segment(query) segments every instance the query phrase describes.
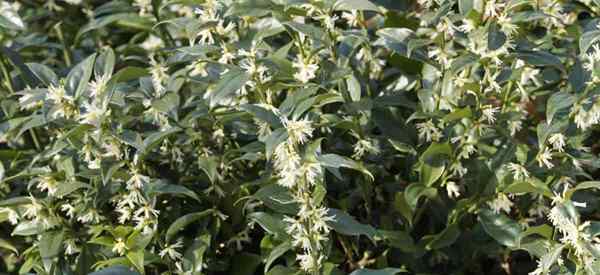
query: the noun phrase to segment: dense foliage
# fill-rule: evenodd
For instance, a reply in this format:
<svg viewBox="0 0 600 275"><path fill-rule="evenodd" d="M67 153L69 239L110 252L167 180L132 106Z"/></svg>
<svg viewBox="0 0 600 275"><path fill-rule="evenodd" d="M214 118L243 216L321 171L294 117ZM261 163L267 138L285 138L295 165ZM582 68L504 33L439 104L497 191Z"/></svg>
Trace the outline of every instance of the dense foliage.
<svg viewBox="0 0 600 275"><path fill-rule="evenodd" d="M600 225L598 135L600 111L600 0L141 0L24 0L0 2L0 271L12 274L271 274L376 275L401 274L600 274Z"/></svg>

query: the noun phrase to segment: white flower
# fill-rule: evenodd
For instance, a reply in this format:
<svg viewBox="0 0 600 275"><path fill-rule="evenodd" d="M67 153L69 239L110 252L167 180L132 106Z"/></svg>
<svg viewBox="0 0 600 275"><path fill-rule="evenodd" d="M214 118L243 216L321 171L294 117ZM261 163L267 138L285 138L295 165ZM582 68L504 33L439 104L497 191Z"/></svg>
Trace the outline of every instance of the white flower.
<svg viewBox="0 0 600 275"><path fill-rule="evenodd" d="M150 58L150 62L151 68L150 70L153 87L156 94L155 95L157 98L162 96L164 91L165 91L165 86L164 88L163 83L165 83L169 77L167 73L168 69L168 68L157 62L154 58Z"/></svg>
<svg viewBox="0 0 600 275"><path fill-rule="evenodd" d="M218 62L223 64L227 64L231 63L235 56L233 52L231 52L225 44L222 44L221 47L221 56L218 61Z"/></svg>
<svg viewBox="0 0 600 275"><path fill-rule="evenodd" d="M12 6L9 2L1 1L0 4L0 14L7 20L11 23L19 27L20 28L25 28L25 25L18 13L18 6L13 4Z"/></svg>
<svg viewBox="0 0 600 275"><path fill-rule="evenodd" d="M0 213L6 213L9 221L12 225L16 225L18 222L19 217L18 213L14 210L10 208L5 207L1 207L3 208L0 208Z"/></svg>
<svg viewBox="0 0 600 275"><path fill-rule="evenodd" d="M145 219L150 219L155 218L159 216L160 211L153 208L148 204L145 204L134 212L134 217L135 215L136 220L140 220L140 217L143 217Z"/></svg>
<svg viewBox="0 0 600 275"><path fill-rule="evenodd" d="M311 125L312 122L306 118L297 120L291 119L291 120L284 117L281 120L283 125L287 131L289 139L291 140L292 144L304 144L308 138L312 137L312 132L313 134L314 129Z"/></svg>
<svg viewBox="0 0 600 275"><path fill-rule="evenodd" d="M561 205L557 203L551 210L548 216L549 219L558 231L562 234L562 238L560 240L562 243L570 245L575 251L575 256L582 258L586 257L590 252L587 247L587 243L591 240L591 236L587 232L586 228L590 226L590 222L588 221L581 224L577 224L570 218L563 215L563 211L560 210Z"/></svg>
<svg viewBox="0 0 600 275"><path fill-rule="evenodd" d="M485 7L484 14L485 17L494 17L498 16L498 14L497 10L502 9L505 5L505 3L499 3L495 2L498 0L488 0Z"/></svg>
<svg viewBox="0 0 600 275"><path fill-rule="evenodd" d="M100 127L105 117L109 115L110 115L111 111L109 110L105 110L104 108L100 108L98 107L93 103L83 102L83 108L87 111L81 115L80 118L81 123L95 125L93 126Z"/></svg>
<svg viewBox="0 0 600 275"><path fill-rule="evenodd" d="M176 249L184 247L183 246L183 244L181 240L179 240L175 243L167 246L162 250L159 253L159 257L163 258L168 255L172 260L177 260L181 258L182 254L177 251Z"/></svg>
<svg viewBox="0 0 600 275"><path fill-rule="evenodd" d="M124 255L125 252L128 248L122 238L117 238L116 241L113 246L112 251L113 252L118 254L119 255Z"/></svg>
<svg viewBox="0 0 600 275"><path fill-rule="evenodd" d="M150 178L139 173L137 169L133 168L130 172L132 174L131 177L126 183L128 189L139 189L143 188L144 184L148 183L150 180Z"/></svg>
<svg viewBox="0 0 600 275"><path fill-rule="evenodd" d="M494 124L496 120L495 115L501 109L498 107L494 107L490 105L485 105L487 106L483 106L482 113L483 118L489 123L492 124Z"/></svg>
<svg viewBox="0 0 600 275"><path fill-rule="evenodd" d="M49 196L53 196L56 192L58 187L58 181L52 177L50 176L42 176L37 179L38 182L37 187L42 191L47 191Z"/></svg>
<svg viewBox="0 0 600 275"><path fill-rule="evenodd" d="M140 48L141 47L147 51L154 51L163 47L164 47L164 43L161 38L151 34L140 44Z"/></svg>
<svg viewBox="0 0 600 275"><path fill-rule="evenodd" d="M332 31L335 30L335 21L339 19L339 17L337 16L331 16L327 14L324 14L315 18L320 19L321 19L325 28Z"/></svg>
<svg viewBox="0 0 600 275"><path fill-rule="evenodd" d="M360 23L359 19L359 15L357 10L351 10L350 13L346 12L343 12L341 16L341 17L347 21L348 25L349 25L352 27L358 27L359 23Z"/></svg>
<svg viewBox="0 0 600 275"><path fill-rule="evenodd" d="M449 54L442 48L438 47L434 48L428 52L428 57L433 58L445 68L447 68L451 65L450 58Z"/></svg>
<svg viewBox="0 0 600 275"><path fill-rule="evenodd" d="M467 18L463 18L465 19L462 19L463 24L457 28L459 29L459 30L465 33L469 33L476 29L476 25L475 21L472 20Z"/></svg>
<svg viewBox="0 0 600 275"><path fill-rule="evenodd" d="M79 249L76 244L74 239L67 239L64 244L65 250L65 254L67 255L71 255L75 254L79 252Z"/></svg>
<svg viewBox="0 0 600 275"><path fill-rule="evenodd" d="M19 98L20 109L23 110L30 110L35 108L43 104L43 101L39 100L33 100L36 96L36 95L32 93L29 93L25 94Z"/></svg>
<svg viewBox="0 0 600 275"><path fill-rule="evenodd" d="M31 196L30 195L30 199L31 203L25 205L25 211L23 214L26 218L33 219L33 218L38 219L40 215L39 215L44 208L44 206L37 201L38 200Z"/></svg>
<svg viewBox="0 0 600 275"><path fill-rule="evenodd" d="M153 9L152 5L151 0L134 0L134 1L133 5L138 7L139 9L139 14L141 15L145 15L151 13Z"/></svg>
<svg viewBox="0 0 600 275"><path fill-rule="evenodd" d="M118 204L116 210L119 214L119 218L118 219L119 223L123 224L131 219L133 215L133 210L130 208L124 205Z"/></svg>
<svg viewBox="0 0 600 275"><path fill-rule="evenodd" d="M305 61L299 54L296 60L292 65L293 67L299 69L297 70L299 71L294 74L294 78L302 83L306 83L310 81L312 79L316 77L316 72L319 68L320 67L316 64L311 64L313 63Z"/></svg>
<svg viewBox="0 0 600 275"><path fill-rule="evenodd" d="M291 144L286 142L280 144L275 148L274 155L274 166L278 172L279 179L278 184L288 188L292 188L296 183L297 178L299 175L300 161L300 157Z"/></svg>
<svg viewBox="0 0 600 275"><path fill-rule="evenodd" d="M509 120L509 125L510 135L513 136L519 131L522 129L522 121L518 120L511 120L510 122Z"/></svg>
<svg viewBox="0 0 600 275"><path fill-rule="evenodd" d="M300 265L301 269L308 272L309 271L317 270L319 269L324 258L324 256L323 255L317 256L310 253L306 253L304 254L298 254L296 258L300 263Z"/></svg>
<svg viewBox="0 0 600 275"><path fill-rule="evenodd" d="M321 175L322 171L321 165L317 162L305 162L301 167L300 175L304 175L304 178L305 176L307 182L311 185L315 185L317 181L319 175Z"/></svg>
<svg viewBox="0 0 600 275"><path fill-rule="evenodd" d="M75 208L70 204L66 203L66 204L61 205L61 211L66 212L64 213L68 216L66 217L72 218L74 216L75 212Z"/></svg>
<svg viewBox="0 0 600 275"><path fill-rule="evenodd" d="M498 193L498 196L492 201L487 203L493 211L495 213L500 213L500 211L503 211L507 213L510 213L512 205L513 205L512 201L504 194L502 193Z"/></svg>
<svg viewBox="0 0 600 275"><path fill-rule="evenodd" d="M507 166L508 169L512 172L514 180L521 181L525 180L529 178L529 173L526 169L526 168L519 164L513 163L508 163Z"/></svg>
<svg viewBox="0 0 600 275"><path fill-rule="evenodd" d="M554 150L556 150L559 152L564 152L565 140L565 136L561 133L557 133L552 135L551 135L548 140L552 146Z"/></svg>
<svg viewBox="0 0 600 275"><path fill-rule="evenodd" d="M416 124L419 139L423 140L424 138L426 142L429 142L434 141L437 142L442 137L442 133L441 132L434 124L432 120L428 120L428 121Z"/></svg>
<svg viewBox="0 0 600 275"><path fill-rule="evenodd" d="M584 62L583 67L590 72L594 70L595 65L599 63L600 61L600 47L597 43L592 46L592 51L588 53L584 53L584 58L586 62Z"/></svg>
<svg viewBox="0 0 600 275"><path fill-rule="evenodd" d="M92 81L88 84L90 89L90 97L93 98L103 95L106 90L106 86L110 78L111 77L107 75L103 75L98 78L97 79Z"/></svg>
<svg viewBox="0 0 600 275"><path fill-rule="evenodd" d="M505 13L501 13L497 18L497 22L500 26L501 31L509 37L516 33L518 29L518 26L512 23L510 17Z"/></svg>
<svg viewBox="0 0 600 275"><path fill-rule="evenodd" d="M538 160L538 165L541 167L545 166L549 169L553 168L554 166L555 165L551 162L552 158L552 154L550 150L546 147L545 147L543 151L539 152L536 157L537 162Z"/></svg>
<svg viewBox="0 0 600 275"><path fill-rule="evenodd" d="M358 159L362 158L365 153L377 154L381 153L380 152L379 148L375 145L368 139L360 139L354 144L353 149L354 153L352 157L356 159Z"/></svg>
<svg viewBox="0 0 600 275"><path fill-rule="evenodd" d="M452 181L448 181L447 183L446 181L446 190L449 198L456 198L460 196L460 188L456 183Z"/></svg>
<svg viewBox="0 0 600 275"><path fill-rule="evenodd" d="M62 85L57 86L51 85L48 88L48 96L47 96L49 100L53 101L54 104L58 104L63 102L66 101L73 101L72 97L66 95L66 91L64 86Z"/></svg>
<svg viewBox="0 0 600 275"><path fill-rule="evenodd" d="M101 218L101 217L97 211L98 210L93 209L89 209L84 215L77 218L78 221L85 224L88 223L96 224L96 223L100 222Z"/></svg>

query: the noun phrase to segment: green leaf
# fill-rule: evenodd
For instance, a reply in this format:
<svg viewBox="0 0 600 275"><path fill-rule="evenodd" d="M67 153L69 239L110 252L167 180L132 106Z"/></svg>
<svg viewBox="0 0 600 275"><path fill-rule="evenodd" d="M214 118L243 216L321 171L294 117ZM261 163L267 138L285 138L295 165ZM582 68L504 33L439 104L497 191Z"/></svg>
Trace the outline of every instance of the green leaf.
<svg viewBox="0 0 600 275"><path fill-rule="evenodd" d="M145 274L144 265L144 250L139 250L135 251L130 251L126 254L126 258L129 260L132 265L136 267L136 268L141 274Z"/></svg>
<svg viewBox="0 0 600 275"><path fill-rule="evenodd" d="M253 196L257 198L262 201L265 205L275 211L280 213L293 215L297 213L299 208L298 204L294 200L288 189L282 186L275 184L268 184L257 191Z"/></svg>
<svg viewBox="0 0 600 275"><path fill-rule="evenodd" d="M356 102L360 101L361 95L361 86L360 84L354 75L349 75L347 79L346 80L346 84L348 88L349 94L352 101Z"/></svg>
<svg viewBox="0 0 600 275"><path fill-rule="evenodd" d="M279 236L283 237L288 235L285 229L286 225L282 222L283 218L281 215L277 215L264 212L254 212L248 215L251 220L255 221L266 231L270 234L274 234L275 236Z"/></svg>
<svg viewBox="0 0 600 275"><path fill-rule="evenodd" d="M154 100L152 103L152 107L156 110L163 113L167 113L173 111L177 112L176 111L177 107L179 106L180 98L178 94L174 92L169 92L159 99Z"/></svg>
<svg viewBox="0 0 600 275"><path fill-rule="evenodd" d="M42 234L39 244L39 249L43 264L44 268L49 273L55 260L56 262L59 256L63 256L60 253L63 246L63 241L64 233L61 231L49 231Z"/></svg>
<svg viewBox="0 0 600 275"><path fill-rule="evenodd" d="M87 86L93 71L94 61L97 54L92 54L72 68L66 78L65 82L65 89L68 94L78 98Z"/></svg>
<svg viewBox="0 0 600 275"><path fill-rule="evenodd" d="M19 54L11 49L5 47L0 44L0 52L12 62L16 67L20 73L21 77L32 87L37 87L40 80L36 77L32 71L24 64L23 59Z"/></svg>
<svg viewBox="0 0 600 275"><path fill-rule="evenodd" d="M506 246L515 248L519 246L521 239L522 229L518 223L510 219L503 214L497 213L487 209L481 209L479 212L479 219L485 231L493 238L501 244Z"/></svg>
<svg viewBox="0 0 600 275"><path fill-rule="evenodd" d="M426 245L426 249L431 250L435 250L449 246L453 244L457 240L460 235L460 230L458 224L453 223L449 225L440 233L434 236Z"/></svg>
<svg viewBox="0 0 600 275"><path fill-rule="evenodd" d="M564 67L560 59L556 56L549 52L541 51L521 51L517 53L517 57L525 61L528 65L539 66L553 66L558 68L564 71Z"/></svg>
<svg viewBox="0 0 600 275"><path fill-rule="evenodd" d="M451 146L447 143L432 143L428 148L421 156L420 161L421 161L420 174L420 182L426 186L430 186L438 180L442 175L445 169L445 166L452 154L452 150Z"/></svg>
<svg viewBox="0 0 600 275"><path fill-rule="evenodd" d="M58 84L58 78L57 76L52 69L45 65L36 63L26 63L26 65L30 70L45 86L56 85Z"/></svg>
<svg viewBox="0 0 600 275"><path fill-rule="evenodd" d="M326 41L327 36L322 29L310 24L305 24L293 21L288 21L290 22L285 22L282 24L288 27L297 32L304 34L314 40L319 41Z"/></svg>
<svg viewBox="0 0 600 275"><path fill-rule="evenodd" d="M232 265L230 270L227 274L238 275L251 275L255 274L256 269L261 263L261 257L255 254L244 252L232 256L235 258L236 264Z"/></svg>
<svg viewBox="0 0 600 275"><path fill-rule="evenodd" d="M94 70L97 79L101 76L112 76L113 74L116 59L114 51L110 48L106 48L96 59Z"/></svg>
<svg viewBox="0 0 600 275"><path fill-rule="evenodd" d="M146 185L144 190L147 195L151 197L154 196L165 194L177 195L181 195L189 197L199 202L201 201L197 194L193 191L181 185L169 184L161 180L156 180L158 181L153 181Z"/></svg>
<svg viewBox="0 0 600 275"><path fill-rule="evenodd" d="M377 35L381 38L374 43L376 45L380 45L393 51L405 57L415 60L425 62L429 61L429 59L424 51L416 50L408 51L408 43L413 37L414 32L410 29L406 28L384 28L377 31Z"/></svg>
<svg viewBox="0 0 600 275"><path fill-rule="evenodd" d="M0 248L3 248L11 251L18 255L19 252L18 252L17 248L8 241L4 239L0 238Z"/></svg>
<svg viewBox="0 0 600 275"><path fill-rule="evenodd" d="M341 167L348 168L361 172L369 177L370 180L374 180L373 175L360 163L349 158L335 154L325 154L323 155L317 156L317 159L323 166L337 169Z"/></svg>
<svg viewBox="0 0 600 275"><path fill-rule="evenodd" d="M198 212L185 215L179 218L172 223L167 230L165 237L166 241L170 242L174 236L186 226L197 221L214 213L214 210L211 209L200 212Z"/></svg>
<svg viewBox="0 0 600 275"><path fill-rule="evenodd" d="M379 234L383 237L387 244L392 247L397 248L407 253L412 253L416 252L417 247L416 247L413 239L408 232L402 231L398 231L378 230Z"/></svg>
<svg viewBox="0 0 600 275"><path fill-rule="evenodd" d="M245 71L237 69L232 69L220 77L220 81L216 84L209 96L211 106L215 106L225 100L230 98L235 92L243 87L249 79L249 75Z"/></svg>
<svg viewBox="0 0 600 275"><path fill-rule="evenodd" d="M413 212L417 207L419 199L424 196L428 198L433 198L437 196L437 189L430 187L425 186L419 183L413 183L408 186L404 192L404 197L408 205Z"/></svg>
<svg viewBox="0 0 600 275"><path fill-rule="evenodd" d="M394 207L396 211L400 212L400 213L405 219L408 223L410 227L412 227L412 223L413 211L407 201L404 193L402 192L397 192L394 198Z"/></svg>
<svg viewBox="0 0 600 275"><path fill-rule="evenodd" d="M546 109L546 118L549 124L551 123L555 115L559 113L566 115L570 112L570 109L575 102L576 99L575 96L563 91L558 91L560 92L553 93L550 97L547 102Z"/></svg>
<svg viewBox="0 0 600 275"><path fill-rule="evenodd" d="M142 17L137 13L118 13L95 18L91 20L87 24L80 28L75 37L75 41L79 41L82 35L93 30L99 29L110 24L115 23L120 21L123 22L123 25L132 28L150 30L152 23L146 18Z"/></svg>
<svg viewBox="0 0 600 275"><path fill-rule="evenodd" d="M134 271L129 268L125 266L111 266L89 274L87 275L139 275L139 273Z"/></svg>
<svg viewBox="0 0 600 275"><path fill-rule="evenodd" d="M371 11L380 12L377 6L370 1L368 0L337 0L334 5L334 10L339 11L345 11L360 10Z"/></svg>
<svg viewBox="0 0 600 275"><path fill-rule="evenodd" d="M507 39L506 35L501 31L497 23L491 23L488 29L488 50L493 51L498 49L502 47L505 43Z"/></svg>
<svg viewBox="0 0 600 275"><path fill-rule="evenodd" d="M173 127L166 130L155 132L151 134L143 140L143 144L142 145L140 154L143 156L147 154L156 147L168 136L178 132L182 130L181 129L177 127Z"/></svg>
<svg viewBox="0 0 600 275"><path fill-rule="evenodd" d="M284 241L286 242L281 243L270 252L269 255L266 260L264 270L264 274L268 273L270 267L275 260L285 254L285 253L293 248L293 245L288 241Z"/></svg>
<svg viewBox="0 0 600 275"><path fill-rule="evenodd" d="M595 189L600 190L600 181L586 181L578 184L574 187L569 189L565 194L565 199L570 199L575 192L580 190L591 189Z"/></svg>
<svg viewBox="0 0 600 275"><path fill-rule="evenodd" d="M239 108L245 111L262 121L267 122L271 127L276 128L280 128L282 125L280 118L271 110L269 110L259 105L255 104L243 104Z"/></svg>
<svg viewBox="0 0 600 275"><path fill-rule="evenodd" d="M31 221L22 221L16 226L11 234L11 235L22 236L28 236L37 235L44 231L44 229L41 224Z"/></svg>
<svg viewBox="0 0 600 275"><path fill-rule="evenodd" d="M356 219L345 212L341 210L333 208L328 208L328 216L332 217L333 221L327 223L332 227L332 229L339 233L344 235L355 236L365 235L373 241L378 234L376 229L370 225L359 223Z"/></svg>
<svg viewBox="0 0 600 275"><path fill-rule="evenodd" d="M198 160L198 164L200 168L208 177L211 183L215 183L219 181L220 176L217 169L219 164L217 157L213 156L208 156L204 157L200 157Z"/></svg>
<svg viewBox="0 0 600 275"><path fill-rule="evenodd" d="M358 269L349 274L352 275L394 275L400 273L407 272L407 270L398 268L392 268L376 269L372 269L365 268L361 269Z"/></svg>

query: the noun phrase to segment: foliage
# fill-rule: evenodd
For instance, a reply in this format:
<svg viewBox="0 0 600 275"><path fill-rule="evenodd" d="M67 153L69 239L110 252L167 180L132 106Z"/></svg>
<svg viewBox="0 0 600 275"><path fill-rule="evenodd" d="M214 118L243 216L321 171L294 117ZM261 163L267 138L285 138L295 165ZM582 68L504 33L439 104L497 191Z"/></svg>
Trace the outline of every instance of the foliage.
<svg viewBox="0 0 600 275"><path fill-rule="evenodd" d="M600 121L600 2L593 0L150 0L43 0L0 1L0 198L0 270L13 274L353 274L597 274L600 255L598 125Z"/></svg>

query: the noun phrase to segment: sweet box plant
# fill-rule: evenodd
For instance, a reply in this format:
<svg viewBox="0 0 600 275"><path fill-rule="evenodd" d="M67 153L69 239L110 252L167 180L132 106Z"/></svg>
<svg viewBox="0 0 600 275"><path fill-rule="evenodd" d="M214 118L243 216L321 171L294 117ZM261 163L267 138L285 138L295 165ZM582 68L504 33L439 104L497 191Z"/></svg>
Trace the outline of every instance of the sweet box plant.
<svg viewBox="0 0 600 275"><path fill-rule="evenodd" d="M9 274L234 274L388 275L395 274L600 274L599 133L600 109L600 0L223 0L24 0L0 2L0 271Z"/></svg>

